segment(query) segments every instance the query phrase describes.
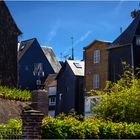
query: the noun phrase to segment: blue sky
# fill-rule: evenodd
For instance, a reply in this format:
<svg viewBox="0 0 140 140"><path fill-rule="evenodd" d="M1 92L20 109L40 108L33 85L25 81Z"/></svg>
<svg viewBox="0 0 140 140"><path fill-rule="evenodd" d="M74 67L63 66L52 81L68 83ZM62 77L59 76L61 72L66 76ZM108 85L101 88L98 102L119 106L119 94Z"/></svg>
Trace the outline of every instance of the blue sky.
<svg viewBox="0 0 140 140"><path fill-rule="evenodd" d="M92 42L96 39L102 40L113 41L120 33L120 26L124 31L128 25L133 21L130 15L131 11L135 9L140 9L138 5L139 5L139 1L5 1L12 15L18 26L23 33L23 34L19 39L20 41L36 37L41 45L48 46L52 47L58 59L61 59L60 54L61 52L63 56L67 55L71 55L72 40L71 39L72 35L74 38L74 49L75 59L82 59L83 55L83 48Z"/></svg>

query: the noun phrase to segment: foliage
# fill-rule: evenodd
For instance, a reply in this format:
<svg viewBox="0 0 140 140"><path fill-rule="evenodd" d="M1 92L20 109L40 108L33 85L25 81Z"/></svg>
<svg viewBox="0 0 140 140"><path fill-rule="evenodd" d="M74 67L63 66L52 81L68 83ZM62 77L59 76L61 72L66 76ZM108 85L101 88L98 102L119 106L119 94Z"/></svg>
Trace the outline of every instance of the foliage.
<svg viewBox="0 0 140 140"><path fill-rule="evenodd" d="M27 101L31 99L31 92L26 90L23 91L19 89L13 88L9 88L5 86L0 86L0 97L5 99L16 100Z"/></svg>
<svg viewBox="0 0 140 140"><path fill-rule="evenodd" d="M42 124L42 138L45 139L125 139L123 138L128 139L140 138L140 124L136 123L131 123L129 124L125 122L121 122L117 123L107 120L99 119L91 117L89 117L85 120L84 121L80 121L79 117L81 118L81 116L77 116L76 117L76 118L71 115L67 116L62 115L60 116L55 118L47 117L44 118ZM12 138L16 139L18 134L20 139L22 135L22 121L20 120L16 120L12 119L6 124L0 124L0 139L8 139ZM14 134L17 133L16 135Z"/></svg>
<svg viewBox="0 0 140 140"><path fill-rule="evenodd" d="M125 71L120 80L119 80L115 83L108 82L106 87L104 91L93 91L100 96L100 101L98 105L94 108L93 109L94 113L96 113L96 117L106 119L110 119L113 121L118 122L122 121L123 122L128 122L128 123L132 122L136 122L140 123L140 79L133 75L132 70L128 69L128 66L126 70L125 68Z"/></svg>
<svg viewBox="0 0 140 140"><path fill-rule="evenodd" d="M7 124L0 124L0 139L15 139L23 137L22 136L22 122L23 121L19 120L10 119Z"/></svg>
<svg viewBox="0 0 140 140"><path fill-rule="evenodd" d="M42 126L42 138L47 139L90 139L99 139L103 138L104 139L108 139L112 138L114 139L129 138L133 139L134 138L139 138L140 136L140 124L136 123L132 123L128 124L125 122L121 122L117 123L107 120L103 120L90 117L88 118L84 121L79 121L81 120L74 118L76 117L68 116L62 116L64 117L52 118L48 117L44 118Z"/></svg>

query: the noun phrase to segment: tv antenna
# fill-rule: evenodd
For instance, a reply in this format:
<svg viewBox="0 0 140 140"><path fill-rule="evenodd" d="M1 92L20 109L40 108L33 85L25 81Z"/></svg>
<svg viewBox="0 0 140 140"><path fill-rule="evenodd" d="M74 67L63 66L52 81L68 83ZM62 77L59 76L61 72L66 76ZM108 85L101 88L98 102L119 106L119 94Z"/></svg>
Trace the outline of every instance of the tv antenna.
<svg viewBox="0 0 140 140"><path fill-rule="evenodd" d="M72 58L70 59L74 60L74 53L73 40L74 40L73 36L71 37L72 43Z"/></svg>

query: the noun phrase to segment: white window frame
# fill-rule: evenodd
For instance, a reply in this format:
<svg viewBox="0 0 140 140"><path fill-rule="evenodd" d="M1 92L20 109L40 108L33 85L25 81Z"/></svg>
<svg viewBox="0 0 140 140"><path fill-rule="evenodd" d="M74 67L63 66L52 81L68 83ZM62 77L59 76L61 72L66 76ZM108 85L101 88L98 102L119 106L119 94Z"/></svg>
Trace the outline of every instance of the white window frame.
<svg viewBox="0 0 140 140"><path fill-rule="evenodd" d="M43 63L34 63L34 67L33 74L35 76L44 76L43 65Z"/></svg>
<svg viewBox="0 0 140 140"><path fill-rule="evenodd" d="M100 50L95 50L93 56L94 54L93 58L94 60L94 64L96 64L100 62Z"/></svg>
<svg viewBox="0 0 140 140"><path fill-rule="evenodd" d="M99 74L94 74L93 77L93 88L95 89L99 89L100 83L100 78Z"/></svg>
<svg viewBox="0 0 140 140"><path fill-rule="evenodd" d="M49 97L49 104L50 106L55 105L56 105L56 97L52 96L54 97Z"/></svg>
<svg viewBox="0 0 140 140"><path fill-rule="evenodd" d="M138 37L136 37L136 45L139 46L140 46L140 36Z"/></svg>

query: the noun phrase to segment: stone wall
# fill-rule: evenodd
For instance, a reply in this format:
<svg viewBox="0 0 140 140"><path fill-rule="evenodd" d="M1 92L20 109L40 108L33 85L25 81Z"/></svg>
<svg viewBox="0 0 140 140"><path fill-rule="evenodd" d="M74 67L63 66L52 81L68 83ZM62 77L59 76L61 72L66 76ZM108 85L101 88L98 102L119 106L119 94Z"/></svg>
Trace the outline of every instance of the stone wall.
<svg viewBox="0 0 140 140"><path fill-rule="evenodd" d="M25 110L24 112L23 110L22 117L22 124L23 122L22 129L22 139L41 139L41 130L42 120L44 116L45 115L40 112L41 111L33 110Z"/></svg>
<svg viewBox="0 0 140 140"><path fill-rule="evenodd" d="M31 107L35 110L41 111L44 115L48 115L48 105L49 107L48 102L48 92L45 90L35 90L33 91L32 92L32 102Z"/></svg>
<svg viewBox="0 0 140 140"><path fill-rule="evenodd" d="M6 123L9 119L13 119L20 118L21 112L22 111L24 107L28 106L30 103L31 102L24 102L12 100L9 100L0 98L0 123Z"/></svg>

